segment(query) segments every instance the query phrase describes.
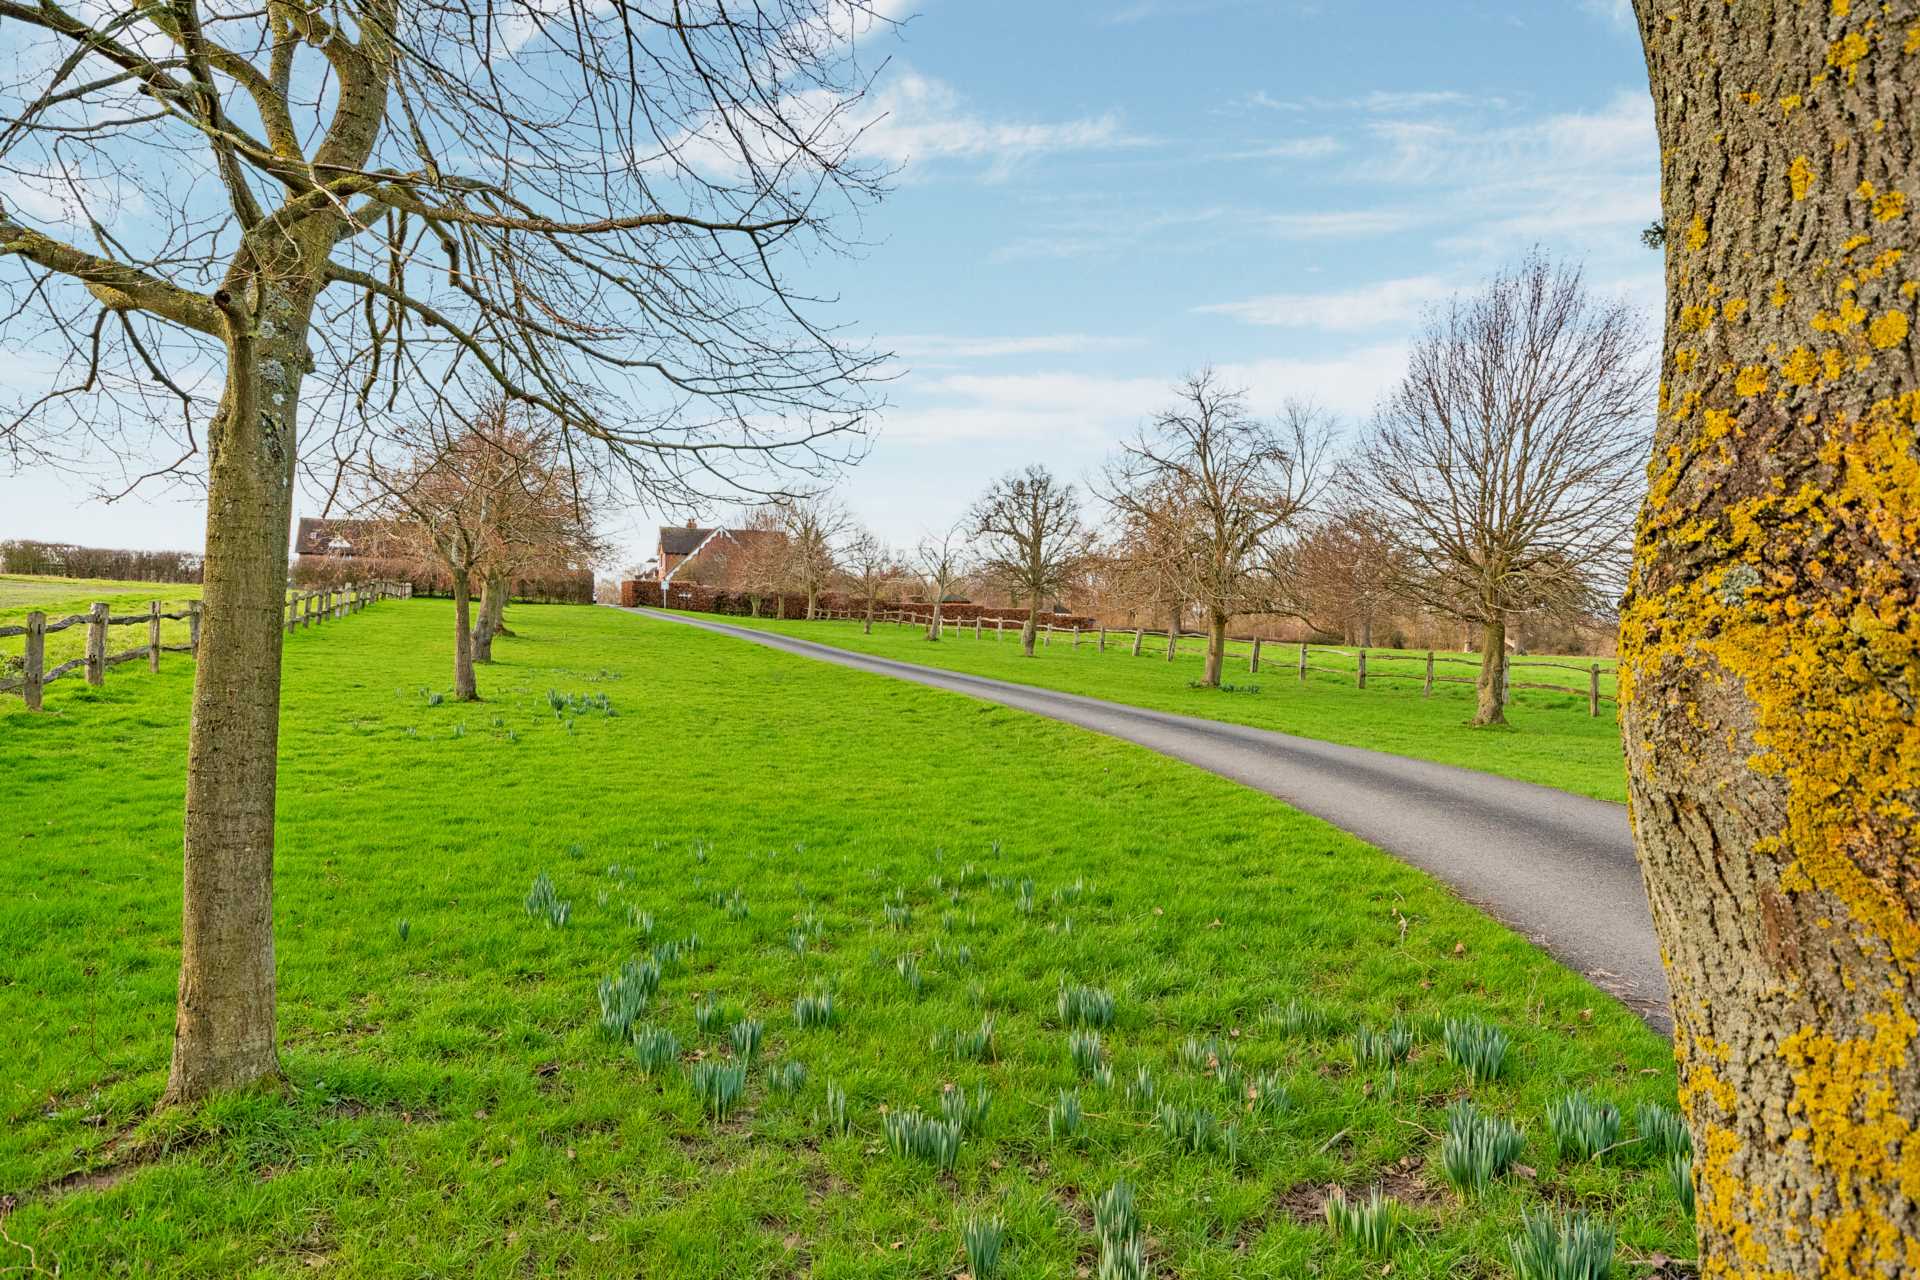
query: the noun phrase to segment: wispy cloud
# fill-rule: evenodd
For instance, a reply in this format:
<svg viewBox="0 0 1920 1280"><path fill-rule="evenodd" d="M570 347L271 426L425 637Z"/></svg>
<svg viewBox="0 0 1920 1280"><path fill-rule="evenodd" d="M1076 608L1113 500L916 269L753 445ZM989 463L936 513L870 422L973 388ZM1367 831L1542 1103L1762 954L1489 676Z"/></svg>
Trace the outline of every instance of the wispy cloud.
<svg viewBox="0 0 1920 1280"><path fill-rule="evenodd" d="M1216 158L1227 161L1288 160L1302 160L1323 158L1340 152L1343 148L1341 141L1333 136L1320 134L1251 145L1242 149L1222 153Z"/></svg>
<svg viewBox="0 0 1920 1280"><path fill-rule="evenodd" d="M1041 156L1064 152L1099 151L1150 145L1151 140L1127 131L1117 111L1058 121L1033 121L990 118L971 110L957 91L941 80L909 71L895 76L877 91L857 146L862 153L905 169L945 161L984 164L990 177L1003 177L1022 164Z"/></svg>
<svg viewBox="0 0 1920 1280"><path fill-rule="evenodd" d="M963 336L932 334L915 334L881 339L878 343L901 357L943 360L965 360L1040 355L1078 354L1125 349L1142 345L1143 339L1128 337L1111 337L1077 333L1023 336Z"/></svg>
<svg viewBox="0 0 1920 1280"><path fill-rule="evenodd" d="M1383 281L1352 289L1312 292L1269 293L1238 301L1194 307L1196 313L1226 316L1256 325L1338 332L1364 332L1405 327L1422 309L1451 292L1448 282L1437 275L1423 275Z"/></svg>

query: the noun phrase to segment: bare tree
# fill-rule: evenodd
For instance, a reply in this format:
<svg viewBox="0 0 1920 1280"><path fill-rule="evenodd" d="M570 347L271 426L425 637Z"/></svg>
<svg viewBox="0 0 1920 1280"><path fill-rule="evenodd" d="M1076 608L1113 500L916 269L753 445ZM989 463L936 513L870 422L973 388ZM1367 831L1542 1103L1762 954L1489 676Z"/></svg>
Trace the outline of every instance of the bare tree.
<svg viewBox="0 0 1920 1280"><path fill-rule="evenodd" d="M558 432L534 424L511 426L504 424L488 433L493 444L518 456L520 464L514 474L515 484L502 489L487 527L480 572L481 593L471 642L474 662L491 663L494 637L513 634L505 625L504 612L516 580L524 576L555 577L589 570L610 551L594 527L594 510L604 499L597 476L583 475L571 465Z"/></svg>
<svg viewBox="0 0 1920 1280"><path fill-rule="evenodd" d="M1272 611L1271 549L1276 539L1311 511L1327 485L1331 424L1310 403L1289 400L1275 422L1260 421L1247 410L1245 392L1224 387L1210 369L1189 376L1176 391L1176 401L1120 452L1107 469L1107 500L1127 521L1142 526L1184 588L1183 596L1206 612L1209 636L1204 682L1217 687L1221 680L1229 622L1235 615Z"/></svg>
<svg viewBox="0 0 1920 1280"><path fill-rule="evenodd" d="M865 606L863 633L870 635L878 598L883 589L901 573L895 553L871 529L859 528L848 538L843 563L845 572L861 593Z"/></svg>
<svg viewBox="0 0 1920 1280"><path fill-rule="evenodd" d="M1028 609L1022 633L1023 653L1034 656L1038 614L1043 598L1063 591L1088 554L1090 541L1080 516L1078 496L1073 485L1060 483L1044 466L1034 465L995 480L972 508L968 520L981 551L981 571L1007 587L1016 600L1025 599Z"/></svg>
<svg viewBox="0 0 1920 1280"><path fill-rule="evenodd" d="M1495 276L1481 293L1432 315L1410 354L1407 375L1383 402L1368 430L1348 490L1399 542L1407 565L1398 588L1431 609L1480 626L1482 653L1475 724L1501 724L1508 623L1520 614L1592 614L1623 585L1632 514L1642 489L1651 413L1651 372L1638 322L1625 302L1601 302L1587 292L1580 270L1535 254Z"/></svg>
<svg viewBox="0 0 1920 1280"><path fill-rule="evenodd" d="M450 575L455 606L454 697L462 702L479 699L475 673L476 638L482 631L471 619L473 590L479 579L506 563L573 550L552 545L559 539L580 537L565 514L570 478L558 472L559 458L550 438L528 423L528 414L497 399L480 407L469 420L433 422L406 430L409 452L397 463L385 463L369 455L354 472L352 484L365 493L365 510L391 530L395 545Z"/></svg>
<svg viewBox="0 0 1920 1280"><path fill-rule="evenodd" d="M1125 600L1131 613L1167 621L1168 639L1164 654L1170 663L1177 657L1179 636L1186 618L1191 589L1190 557L1195 546L1191 509L1172 486L1164 482L1153 486L1138 482L1129 490L1126 503L1110 503L1117 526L1104 558L1119 598Z"/></svg>
<svg viewBox="0 0 1920 1280"><path fill-rule="evenodd" d="M113 450L183 473L208 441L205 621L196 673L186 795L182 969L167 1104L278 1075L271 907L282 601L297 462L343 465L382 421L425 421L487 388L540 409L644 494L670 506L739 484L773 492L812 487L834 463L858 452L874 356L847 348L789 283L787 264L814 247L838 247L831 219L877 195L880 176L856 163L855 109L867 82L848 35L874 23L868 0L769 0L743 8L710 0L553 5L529 0L348 0L320 6L279 0L207 14L195 0L106 8L0 1L19 69L0 85L0 290L6 344L65 364L0 427L14 456L54 458Z"/></svg>
<svg viewBox="0 0 1920 1280"><path fill-rule="evenodd" d="M780 525L786 535L787 577L806 597L806 619L815 619L819 593L829 585L838 571L839 544L852 524L852 518L843 505L829 496L815 495L785 499L776 506Z"/></svg>
<svg viewBox="0 0 1920 1280"><path fill-rule="evenodd" d="M1284 541L1274 552L1275 612L1296 618L1315 631L1339 635L1347 642L1365 647L1373 645L1373 627L1396 599L1396 584L1406 577L1405 555L1374 511L1347 502Z"/></svg>
<svg viewBox="0 0 1920 1280"><path fill-rule="evenodd" d="M940 533L927 535L918 545L913 556L913 567L925 584L932 598L932 609L925 637L932 642L942 639L942 609L950 593L969 576L971 569L968 546L964 526L956 525Z"/></svg>

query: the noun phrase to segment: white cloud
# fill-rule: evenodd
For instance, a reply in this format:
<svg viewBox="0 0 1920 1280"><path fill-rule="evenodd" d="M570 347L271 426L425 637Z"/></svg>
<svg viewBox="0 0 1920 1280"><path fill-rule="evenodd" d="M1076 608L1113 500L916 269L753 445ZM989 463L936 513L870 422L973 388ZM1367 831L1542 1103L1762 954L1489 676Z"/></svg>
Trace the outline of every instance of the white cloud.
<svg viewBox="0 0 1920 1280"><path fill-rule="evenodd" d="M1271 159L1297 160L1322 158L1339 152L1344 148L1340 140L1329 135L1314 135L1261 144L1255 144L1240 150L1225 153L1218 158L1228 161L1249 161Z"/></svg>
<svg viewBox="0 0 1920 1280"><path fill-rule="evenodd" d="M919 358L963 360L1046 354L1062 354L1124 349L1141 345L1141 339L1075 334L976 337L934 334L912 334L880 339L877 344L903 358Z"/></svg>
<svg viewBox="0 0 1920 1280"><path fill-rule="evenodd" d="M857 147L864 154L902 167L942 160L987 161L994 176L1002 176L1021 163L1039 156L1063 152L1107 150L1147 145L1146 139L1127 133L1117 112L1051 122L988 119L968 109L958 92L942 81L910 71L896 76L876 92Z"/></svg>
<svg viewBox="0 0 1920 1280"><path fill-rule="evenodd" d="M1383 281L1354 289L1318 292L1271 293L1233 302L1206 305L1193 308L1197 313L1223 315L1257 325L1337 332L1361 332L1406 326L1427 305L1448 295L1451 286L1439 276L1423 275Z"/></svg>
<svg viewBox="0 0 1920 1280"><path fill-rule="evenodd" d="M1255 220L1256 225L1276 236L1286 239L1314 239L1385 235L1409 230L1423 222L1423 216L1410 211L1381 208L1366 208L1301 214L1267 214Z"/></svg>

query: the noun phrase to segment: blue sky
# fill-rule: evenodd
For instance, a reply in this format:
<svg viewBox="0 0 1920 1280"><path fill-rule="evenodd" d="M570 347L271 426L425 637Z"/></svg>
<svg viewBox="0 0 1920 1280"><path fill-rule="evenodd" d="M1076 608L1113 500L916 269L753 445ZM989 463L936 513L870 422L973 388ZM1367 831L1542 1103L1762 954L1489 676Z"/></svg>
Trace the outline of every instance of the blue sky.
<svg viewBox="0 0 1920 1280"><path fill-rule="evenodd" d="M1535 245L1584 261L1595 287L1629 295L1654 323L1662 264L1637 235L1658 213L1657 155L1643 61L1625 4L1599 0L1348 4L1261 0L916 0L892 6L910 17L897 34L870 37L867 53L891 58L876 86L868 151L900 167L895 191L866 217L858 259L819 264L815 285L843 299L832 315L901 357L869 457L841 487L847 502L885 536L903 544L953 520L996 473L1039 460L1078 480L1159 403L1180 373L1210 362L1250 389L1256 408L1307 395L1353 424L1394 377L1421 310ZM84 478L0 474L0 533L142 547L200 546L203 511L190 495L152 495L99 506ZM611 528L628 560L650 553L656 513L629 510Z"/></svg>

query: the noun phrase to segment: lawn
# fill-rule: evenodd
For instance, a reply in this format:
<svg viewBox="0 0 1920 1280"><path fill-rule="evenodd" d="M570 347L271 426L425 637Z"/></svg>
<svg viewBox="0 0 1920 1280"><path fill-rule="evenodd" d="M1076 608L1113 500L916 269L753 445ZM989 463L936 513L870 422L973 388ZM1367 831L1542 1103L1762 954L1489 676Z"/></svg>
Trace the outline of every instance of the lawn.
<svg viewBox="0 0 1920 1280"><path fill-rule="evenodd" d="M1382 662L1384 656L1414 657L1409 651L1369 650L1369 686L1356 688L1351 655L1313 650L1309 665L1336 668L1297 676L1297 645L1265 645L1259 674L1248 671L1248 645L1233 644L1222 690L1201 687L1205 640L1184 638L1173 662L1166 660L1164 635L1133 658L1130 632L1110 632L1104 654L1089 631L1075 647L1070 634L1054 633L1031 660L1023 656L1012 625L1002 637L988 627L977 640L971 627L948 627L942 642L929 643L922 628L877 622L868 636L858 621L787 621L726 617L719 621L772 630L853 650L1170 712L1215 719L1471 768L1624 804L1625 778L1618 723L1612 704L1602 702L1600 717L1589 716L1586 696L1515 688L1505 728L1473 728L1474 688L1467 684L1437 683L1431 698L1421 697L1421 661ZM1512 678L1586 687L1583 674L1549 668ZM1472 675L1472 667L1442 664L1439 674ZM1611 663L1603 663L1602 691L1613 693ZM1541 659L1585 666L1591 658Z"/></svg>
<svg viewBox="0 0 1920 1280"><path fill-rule="evenodd" d="M106 602L115 616L145 612L150 601L161 600L163 612L178 611L186 602L202 598L201 585L0 574L0 625L22 625L30 611L42 611L50 623L75 614L85 614L94 602ZM86 626L74 626L46 637L45 660L51 666L84 654ZM115 652L147 644L146 626L136 625L109 628L108 652ZM190 634L185 620L162 622L162 644L185 644ZM0 638L0 672L5 671L8 658L17 658L23 650L23 637Z"/></svg>
<svg viewBox="0 0 1920 1280"><path fill-rule="evenodd" d="M89 1275L949 1277L963 1270L962 1225L972 1215L1005 1223L1005 1277L1065 1277L1095 1265L1094 1198L1127 1180L1152 1274L1188 1276L1501 1276L1524 1208L1580 1207L1617 1227L1623 1260L1692 1254L1691 1227L1635 1117L1639 1104L1673 1104L1670 1049L1620 1005L1415 871L1262 795L1135 747L1035 717L610 610L516 606L476 706L447 702L449 604L396 600L288 639L276 908L285 1091L149 1119L165 1079L178 950L178 855L189 667L50 689L46 715L0 709L0 933L0 1031L11 1048L0 1115L0 1194L13 1198L0 1263ZM1447 1106L1463 1098L1525 1133L1515 1165L1478 1195L1457 1196L1440 1174ZM1322 1215L1328 1187L1379 1187L1406 1207L1388 1258L1333 1236ZM1545 1114L1575 1087L1620 1108L1622 1142L1595 1161L1557 1152ZM1512 1037L1500 1076L1474 1084L1443 1049L1445 1019L1483 1018ZM708 1113L729 1089L741 1067L745 1092L722 1119Z"/></svg>

